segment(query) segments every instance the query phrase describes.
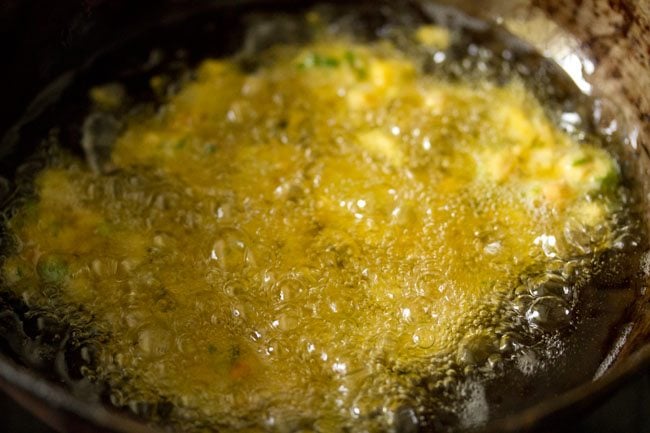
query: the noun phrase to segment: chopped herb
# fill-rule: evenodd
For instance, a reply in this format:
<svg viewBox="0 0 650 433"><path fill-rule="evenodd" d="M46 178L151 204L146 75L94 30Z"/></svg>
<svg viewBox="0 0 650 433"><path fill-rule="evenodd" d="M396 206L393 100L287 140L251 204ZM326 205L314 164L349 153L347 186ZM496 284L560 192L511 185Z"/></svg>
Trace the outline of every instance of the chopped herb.
<svg viewBox="0 0 650 433"><path fill-rule="evenodd" d="M40 258L37 264L37 272L39 276L45 283L54 284L59 284L63 282L68 272L68 266L66 260L57 255L45 255Z"/></svg>
<svg viewBox="0 0 650 433"><path fill-rule="evenodd" d="M241 355L241 351L239 346L237 345L232 345L230 349L230 362L233 364L238 361Z"/></svg>
<svg viewBox="0 0 650 433"><path fill-rule="evenodd" d="M325 57L321 59L320 64L321 65L325 67L338 67L340 63L337 59L329 57Z"/></svg>
<svg viewBox="0 0 650 433"><path fill-rule="evenodd" d="M357 64L357 58L355 54L351 51L346 51L344 57L350 66L355 67Z"/></svg>
<svg viewBox="0 0 650 433"><path fill-rule="evenodd" d="M104 221L98 225L95 232L104 237L110 236L113 230L111 226L108 222Z"/></svg>
<svg viewBox="0 0 650 433"><path fill-rule="evenodd" d="M358 79L362 80L366 78L368 74L366 69L363 64L363 63L357 56L354 52L350 51L346 51L344 57L349 66L356 72Z"/></svg>
<svg viewBox="0 0 650 433"><path fill-rule="evenodd" d="M300 69L323 68L335 68L340 65L340 61L334 57L326 56L316 53L309 53L305 58L299 65Z"/></svg>
<svg viewBox="0 0 650 433"><path fill-rule="evenodd" d="M591 162L592 158L590 156L586 156L581 158L580 158L573 161L572 166L580 166L585 164Z"/></svg>
<svg viewBox="0 0 650 433"><path fill-rule="evenodd" d="M174 148L178 150L184 148L189 140L188 137L183 137L183 138L177 141L174 147Z"/></svg>
<svg viewBox="0 0 650 433"><path fill-rule="evenodd" d="M208 353L212 354L216 353L217 349L215 345L209 344L207 348Z"/></svg>

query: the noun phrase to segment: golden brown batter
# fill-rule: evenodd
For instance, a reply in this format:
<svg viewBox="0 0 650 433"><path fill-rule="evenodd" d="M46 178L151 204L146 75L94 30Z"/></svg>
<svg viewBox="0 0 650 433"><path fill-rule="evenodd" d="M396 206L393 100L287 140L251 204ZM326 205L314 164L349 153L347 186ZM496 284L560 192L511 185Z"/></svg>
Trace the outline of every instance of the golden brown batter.
<svg viewBox="0 0 650 433"><path fill-rule="evenodd" d="M113 173L95 174L77 159L67 156L37 176L38 200L23 208L9 223L21 246L4 264L3 274L11 289L32 304L46 309L64 305L82 307L69 318L74 325L92 327L106 337L96 368L87 375L111 383L116 405L167 398L175 404L173 419L202 419L227 428L334 431L388 428L394 421L394 411L406 402L418 408L414 384L446 360L462 365L486 362L465 347L498 340L500 308L525 273L586 252L608 249L615 235L610 216L619 206L612 192L618 181L618 166L609 154L595 146L576 142L555 127L532 95L516 80L502 87L485 81L454 83L422 74L419 65L384 41L369 46L334 38L302 46L278 46L265 53L259 70L244 73L233 59L204 61L193 79L156 112L133 115L112 151ZM416 33L421 43L439 44L447 35L432 26ZM579 239L569 234L577 227L589 234Z"/></svg>

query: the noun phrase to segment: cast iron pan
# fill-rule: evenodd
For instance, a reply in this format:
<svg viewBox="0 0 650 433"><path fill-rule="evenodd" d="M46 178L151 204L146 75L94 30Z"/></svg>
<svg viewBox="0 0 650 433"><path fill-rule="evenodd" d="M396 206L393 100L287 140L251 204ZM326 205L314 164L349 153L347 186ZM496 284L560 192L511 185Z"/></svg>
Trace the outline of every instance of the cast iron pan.
<svg viewBox="0 0 650 433"><path fill-rule="evenodd" d="M0 194L9 194L16 169L48 133L43 119L57 115L58 120L79 118L86 107L68 107L65 113L57 112L56 102L67 94L72 83L84 77L84 72L93 69L95 80L112 79L110 63L128 64L130 60L114 57L125 52L123 47L132 44L127 52L137 53L133 65L141 64L141 53L153 44L164 46L171 52L189 45L202 55L220 56L236 51L242 42L242 12L251 9L296 11L313 2L284 0L207 1L191 0L148 1L102 0L70 1L6 0L0 7L0 42L5 63L0 74L4 94L0 106L0 168ZM483 1L479 9L473 1L444 1L485 19L499 21L529 8L580 41L580 54L593 59L596 70L589 78L598 92L615 102L612 114L624 117L631 137L619 152L626 175L636 183L639 199L644 201L641 218L646 232L650 205L650 155L648 151L650 131L650 106L647 95L650 73L650 8L646 2L620 1L568 1L559 6L553 1ZM148 432L153 430L129 416L103 405L99 400L69 392L51 365L35 365L17 354L16 325L0 314L0 388L57 430L64 432ZM626 314L627 339L612 358L612 365L602 377L582 384L521 411L499 418L484 429L490 432L556 429L567 418L579 416L601 399L650 366L650 295L642 282L636 301ZM210 13L210 39L200 30L182 35L158 30ZM64 332L52 324L44 343L61 343ZM403 2L403 7L411 7L426 15L426 1ZM79 131L72 127L65 133L70 141L78 140ZM640 275L641 269L628 269L620 275ZM4 307L21 310L18 302Z"/></svg>

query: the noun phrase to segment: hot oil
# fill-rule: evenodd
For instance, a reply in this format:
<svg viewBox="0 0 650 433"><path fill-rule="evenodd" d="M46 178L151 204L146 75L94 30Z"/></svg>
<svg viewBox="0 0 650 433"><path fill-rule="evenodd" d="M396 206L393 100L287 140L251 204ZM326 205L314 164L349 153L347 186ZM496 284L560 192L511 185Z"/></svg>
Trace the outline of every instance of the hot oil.
<svg viewBox="0 0 650 433"><path fill-rule="evenodd" d="M60 207L83 207L68 220L40 218L41 232L29 232L45 253L17 264L10 257L31 247L15 237L5 267L9 346L25 364L55 365L62 378L79 394L100 396L151 421L187 429L315 430L451 430L478 426L593 376L634 293L634 276L621 280L606 269L636 269L639 235L629 192L624 185L592 199L610 201L611 216L587 230L574 220L558 233L546 232L520 218L523 240L498 235L509 228L511 214L528 215L514 195L508 201L498 197L493 202L511 208L486 207L477 197L495 192L443 174L480 164L454 146L438 149L432 135L463 124L443 120L440 129L431 128L399 109L409 98L398 99L395 107L366 109L364 122L373 126L360 137L366 150L359 154L348 144L359 138L344 118L315 122L307 132L291 126L302 119L282 118L283 107L295 100L310 106L299 92L279 92L266 115L241 134L240 117L259 114L255 106L230 107L215 121L217 142L179 135L149 146L138 124L157 126L154 118L173 108L154 100L162 88L163 101L193 85L193 67L182 59L202 57L201 53L179 54L169 69L146 70L120 82L96 88L94 113L76 121L84 135L73 142L97 173L48 143L38 159L52 169L38 180L45 208L57 217ZM411 30L421 21L416 14L355 12L325 9L304 15L252 18L239 64L252 75L298 47L267 53L269 34L280 43L305 42L321 31L336 41L353 33L388 40L431 77L463 83L488 79L504 85L518 76L545 104L546 113L578 142L616 142L615 138L598 136L590 125L589 104L556 69L499 32L461 20L451 21L451 47L441 43L440 28L426 29L419 39ZM358 45L351 45L350 53L317 49L299 55L297 69L320 79L318 68L349 68L353 80L362 79L367 53ZM28 189L11 208L13 232L33 219L33 168L19 183ZM499 256L505 242L517 245L534 233L535 256ZM430 172L442 173L437 191L419 189L418 180ZM240 87L245 77L235 72L219 85L220 96ZM485 175L504 182L518 170L502 173L503 161ZM460 248L456 243L468 225L478 228L475 238ZM258 242L274 238L278 232L299 236L282 243ZM377 52L400 63L394 47L378 47ZM375 181L393 177L405 187L395 189ZM270 148L239 141L243 138L276 143ZM281 207L257 208L251 205L280 199ZM470 249L475 262L449 256ZM214 63L201 68L209 76L226 64ZM230 166L210 158L218 152L236 163ZM75 266L72 279L60 273L60 265ZM482 98L460 88L457 98ZM438 251L431 246L443 241L455 247ZM352 177L363 184L361 191L345 183ZM468 315L456 314L456 304L467 304ZM57 241L73 246L64 251L52 250ZM132 133L112 146L121 129ZM271 181L268 197L256 191ZM251 182L251 164L262 174ZM373 31L358 32L365 19ZM145 94L155 102L141 103L138 94ZM33 350L31 355L20 348L25 340ZM304 198L315 192L322 198L311 202ZM449 207L446 219L434 210ZM138 92L144 81L153 91ZM151 167L143 173L132 168L137 165ZM346 98L356 105L364 96ZM216 169L201 176L206 164ZM451 295L451 307L439 299ZM576 167L592 162L575 159ZM582 211L594 211L588 200Z"/></svg>

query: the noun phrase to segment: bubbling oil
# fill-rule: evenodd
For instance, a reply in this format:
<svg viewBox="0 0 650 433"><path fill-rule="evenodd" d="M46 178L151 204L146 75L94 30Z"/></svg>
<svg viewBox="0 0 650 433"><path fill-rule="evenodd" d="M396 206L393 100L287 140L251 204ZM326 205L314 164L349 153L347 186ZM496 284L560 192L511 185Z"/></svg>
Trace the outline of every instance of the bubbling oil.
<svg viewBox="0 0 650 433"><path fill-rule="evenodd" d="M161 95L159 103L128 105L128 89L120 83L102 84L88 91L93 107L83 124L85 162L52 142L43 148L44 169L27 181L34 189L9 208L6 226L14 246L3 261L2 276L9 297L27 306L45 330L48 315L75 331L57 344L72 345L77 371L65 373L71 383L83 379L87 395L104 392L112 405L127 408L154 423L173 425L183 431L412 431L419 428L442 431L480 426L494 416L496 406L486 384L516 376L533 378L562 356L580 327L580 305L593 297L595 279L606 255L626 255L637 242L626 205L630 200L616 160L601 145L602 138L575 128L560 129L553 106L544 106L507 61L497 59L490 49L467 43L463 30L430 25L384 28L373 40L357 39L347 28L348 19L314 10L294 20L312 36L303 43L283 43L227 58L206 60L177 82L165 74L148 77L153 92Z"/></svg>

